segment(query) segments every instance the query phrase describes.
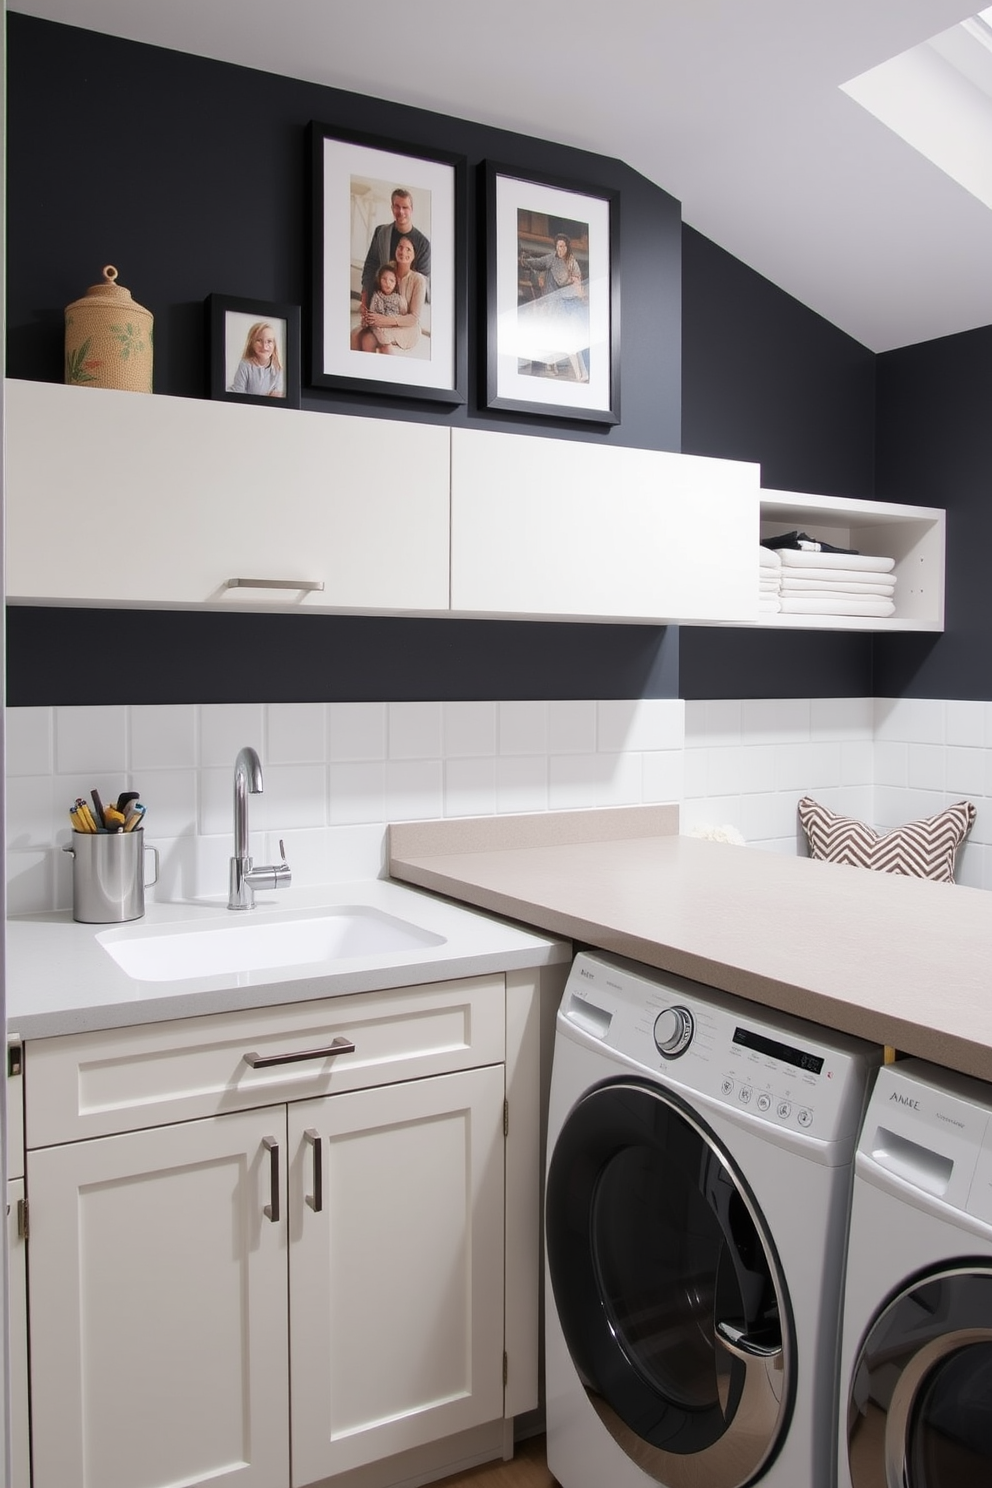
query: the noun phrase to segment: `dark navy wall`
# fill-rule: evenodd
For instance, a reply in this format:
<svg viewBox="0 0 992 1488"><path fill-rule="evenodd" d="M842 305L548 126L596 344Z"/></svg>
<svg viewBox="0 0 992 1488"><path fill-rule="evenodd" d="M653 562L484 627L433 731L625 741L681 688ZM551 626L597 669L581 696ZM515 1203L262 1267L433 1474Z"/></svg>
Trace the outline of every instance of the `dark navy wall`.
<svg viewBox="0 0 992 1488"><path fill-rule="evenodd" d="M874 497L874 354L692 229L683 229L683 451L759 462L763 487L860 499ZM867 696L872 694L872 638L865 632L735 630L683 626L680 630L680 693L687 699L756 697Z"/></svg>
<svg viewBox="0 0 992 1488"><path fill-rule="evenodd" d="M119 266L120 280L155 316L155 389L159 393L200 398L208 391L203 301L212 293L300 304L308 310L309 215L306 134L308 122L463 154L467 162L469 404L452 411L398 400L304 388L304 407L460 425L481 425L647 448L679 449L681 208L675 199L617 160L422 110L14 14L8 16L8 268L8 376L63 381L63 307L83 294L108 262ZM477 172L484 160L620 192L620 268L625 283L650 286L622 324L621 425L607 429L485 411L480 389L482 204Z"/></svg>
<svg viewBox="0 0 992 1488"><path fill-rule="evenodd" d="M213 292L307 305L308 223L306 129L309 121L461 153L468 161L468 404L456 409L304 389L303 407L676 450L680 439L680 208L677 201L619 161L428 112L12 14L8 19L8 376L62 381L63 311L112 262L137 300L155 313L155 389L160 393L199 398L208 388L203 301ZM560 625L306 617L246 617L130 611L124 626L119 611L11 608L8 627L9 701L19 703L386 698L677 696L677 636L661 627ZM478 170L484 159L619 192L622 280L648 289L622 323L621 425L608 429L485 411L480 388L482 248ZM93 695L79 679L78 657L108 655L116 639L134 656L135 666L102 670ZM253 653L252 666L232 666L231 629Z"/></svg>
<svg viewBox="0 0 992 1488"><path fill-rule="evenodd" d="M878 695L980 700L992 700L992 613L989 556L992 551L992 326L886 353L878 356L877 485L879 499L946 507L947 563L946 567L945 632L938 636L879 636L875 646L875 686Z"/></svg>

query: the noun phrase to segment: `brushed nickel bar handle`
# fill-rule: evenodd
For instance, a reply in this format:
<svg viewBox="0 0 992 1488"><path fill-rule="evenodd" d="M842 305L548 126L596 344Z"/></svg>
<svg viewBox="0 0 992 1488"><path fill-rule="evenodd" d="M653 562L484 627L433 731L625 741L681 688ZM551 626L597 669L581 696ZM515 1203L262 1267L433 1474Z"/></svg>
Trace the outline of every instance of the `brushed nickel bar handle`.
<svg viewBox="0 0 992 1488"><path fill-rule="evenodd" d="M323 1206L322 1201L322 1139L317 1129L311 1128L304 1131L305 1140L310 1144L313 1150L313 1195L305 1195L305 1203L316 1213L321 1212Z"/></svg>
<svg viewBox="0 0 992 1488"><path fill-rule="evenodd" d="M277 1139L267 1136L263 1141L263 1146L268 1150L270 1159L270 1203L263 1207L263 1214L273 1223L278 1223L280 1218L279 1191L279 1151Z"/></svg>
<svg viewBox="0 0 992 1488"><path fill-rule="evenodd" d="M243 1055L244 1062L254 1069L264 1068L297 1062L330 1057L340 1054L355 1052L356 1046L352 1041L339 1036L328 1046L320 1048L275 1055L261 1055L256 1052L248 1052Z"/></svg>
<svg viewBox="0 0 992 1488"><path fill-rule="evenodd" d="M227 580L225 587L229 588L240 587L245 587L269 589L283 589L296 591L317 592L322 592L325 587L324 581L307 581L301 580L236 577Z"/></svg>

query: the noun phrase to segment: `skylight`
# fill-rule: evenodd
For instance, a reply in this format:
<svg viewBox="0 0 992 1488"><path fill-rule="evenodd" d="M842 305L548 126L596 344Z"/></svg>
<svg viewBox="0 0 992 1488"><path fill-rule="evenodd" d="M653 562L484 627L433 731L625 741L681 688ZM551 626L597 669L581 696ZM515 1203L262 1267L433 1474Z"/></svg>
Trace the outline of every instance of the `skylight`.
<svg viewBox="0 0 992 1488"><path fill-rule="evenodd" d="M842 90L982 202L992 209L992 5L966 20L841 85Z"/></svg>

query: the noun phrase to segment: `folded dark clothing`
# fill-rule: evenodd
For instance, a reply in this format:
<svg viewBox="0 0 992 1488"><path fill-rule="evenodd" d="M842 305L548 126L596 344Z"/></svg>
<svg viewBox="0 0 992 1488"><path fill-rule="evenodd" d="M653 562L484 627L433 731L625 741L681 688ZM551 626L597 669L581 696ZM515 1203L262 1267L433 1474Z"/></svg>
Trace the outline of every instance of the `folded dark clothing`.
<svg viewBox="0 0 992 1488"><path fill-rule="evenodd" d="M813 538L803 531L795 530L775 537L759 539L761 545L772 550L787 549L803 549L810 551L855 554L860 550L836 546Z"/></svg>

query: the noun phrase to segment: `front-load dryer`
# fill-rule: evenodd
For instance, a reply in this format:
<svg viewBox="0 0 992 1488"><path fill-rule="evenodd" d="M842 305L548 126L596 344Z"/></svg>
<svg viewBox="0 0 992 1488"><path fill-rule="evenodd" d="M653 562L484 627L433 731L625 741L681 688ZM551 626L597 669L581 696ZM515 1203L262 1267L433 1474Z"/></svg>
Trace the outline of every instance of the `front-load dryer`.
<svg viewBox="0 0 992 1488"><path fill-rule="evenodd" d="M987 1488L992 1482L992 1086L909 1059L886 1067L878 1073L857 1151L843 1320L838 1488Z"/></svg>
<svg viewBox="0 0 992 1488"><path fill-rule="evenodd" d="M830 1488L833 1483L839 1314L853 1159L871 1069L882 1050L683 979L605 955L581 953L573 964L557 1019L549 1118L546 1205L546 1389L548 1463L563 1488L743 1488Z"/></svg>

